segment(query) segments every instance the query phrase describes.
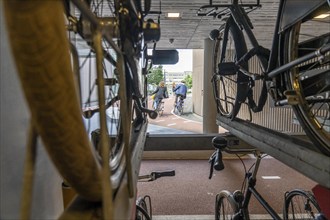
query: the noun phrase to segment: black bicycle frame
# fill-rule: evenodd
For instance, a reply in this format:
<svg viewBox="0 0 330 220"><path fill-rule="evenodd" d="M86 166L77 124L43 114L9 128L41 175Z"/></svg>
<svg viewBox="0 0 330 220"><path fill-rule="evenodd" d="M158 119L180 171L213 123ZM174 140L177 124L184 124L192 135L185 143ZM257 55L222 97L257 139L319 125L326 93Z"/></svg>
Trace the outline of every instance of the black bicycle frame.
<svg viewBox="0 0 330 220"><path fill-rule="evenodd" d="M238 0L233 0L233 4L221 6L230 8L230 15L233 19L240 29L244 31L252 46L252 49L245 55L250 54L245 62L253 56L256 55L260 62L264 75L262 80L269 80L277 77L284 73L293 67L298 65L311 59L317 57L330 50L330 44L326 45L318 50L318 51L307 54L289 63L282 65L279 59L280 56L283 52L278 49L283 38L284 28L287 29L293 25L302 18L297 17L297 15L287 15L293 11L288 10L288 8L292 7L293 3L287 5L288 0L281 0L279 6L274 32L272 44L270 52L270 57L265 57L265 53L263 51L268 50L260 46L252 30L253 26L247 14L243 9L244 5L238 4ZM325 1L318 0L303 8L303 12L311 13L314 9L323 5ZM265 89L259 98L258 105L254 109L254 111L261 111L265 104L267 95L266 91ZM283 21L283 17L289 17L287 20ZM303 1L299 2L294 4L302 4ZM249 75L248 71L242 71L242 73L247 72ZM255 6L259 6L259 2Z"/></svg>
<svg viewBox="0 0 330 220"><path fill-rule="evenodd" d="M250 201L252 194L257 200L271 216L273 219L277 220L281 220L280 216L279 216L275 211L267 202L258 192L255 188L256 182L256 177L261 160L261 156L257 154L257 158L256 162L255 167L252 173L247 173L246 179L247 177L248 179L248 186L244 196L244 199L241 206L239 210L240 214L245 220L249 220L249 215L248 206L250 202Z"/></svg>

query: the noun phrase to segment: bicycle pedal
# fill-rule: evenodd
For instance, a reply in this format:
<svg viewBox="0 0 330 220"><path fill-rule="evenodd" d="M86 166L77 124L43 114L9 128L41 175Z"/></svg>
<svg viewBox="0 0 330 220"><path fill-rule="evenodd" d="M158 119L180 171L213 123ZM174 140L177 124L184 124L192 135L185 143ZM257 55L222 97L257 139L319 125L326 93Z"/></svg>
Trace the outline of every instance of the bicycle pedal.
<svg viewBox="0 0 330 220"><path fill-rule="evenodd" d="M291 105L295 105L299 104L299 101L298 96L296 92L297 91L292 90L288 90L284 92L284 94L287 98L287 104Z"/></svg>

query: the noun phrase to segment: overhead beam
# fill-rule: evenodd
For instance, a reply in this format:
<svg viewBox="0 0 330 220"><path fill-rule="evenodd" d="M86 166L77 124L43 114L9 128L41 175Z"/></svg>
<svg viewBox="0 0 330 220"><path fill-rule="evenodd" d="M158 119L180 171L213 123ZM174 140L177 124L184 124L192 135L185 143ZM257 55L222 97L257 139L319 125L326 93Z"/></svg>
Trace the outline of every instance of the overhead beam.
<svg viewBox="0 0 330 220"><path fill-rule="evenodd" d="M249 122L238 119L232 120L219 115L217 117L217 124L227 130L232 134L245 141L249 144L272 156L292 168L313 180L330 189L330 161L328 157L316 151L311 143L286 134L271 130Z"/></svg>
<svg viewBox="0 0 330 220"><path fill-rule="evenodd" d="M236 144L230 144L237 148L254 148L247 143L228 133L218 134L219 133L199 134L149 134L148 132L144 151L175 151L198 150L214 150L212 143L212 139L216 136L224 136L228 140Z"/></svg>

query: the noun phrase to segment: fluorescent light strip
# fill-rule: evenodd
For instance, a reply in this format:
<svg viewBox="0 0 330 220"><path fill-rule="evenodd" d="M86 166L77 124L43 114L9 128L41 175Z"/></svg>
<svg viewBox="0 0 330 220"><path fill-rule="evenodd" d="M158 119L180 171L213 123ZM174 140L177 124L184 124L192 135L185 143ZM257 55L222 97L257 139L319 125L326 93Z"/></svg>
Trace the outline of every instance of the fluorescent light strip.
<svg viewBox="0 0 330 220"><path fill-rule="evenodd" d="M180 13L167 13L167 17L170 18L179 18L180 17Z"/></svg>
<svg viewBox="0 0 330 220"><path fill-rule="evenodd" d="M313 18L318 19L322 19L327 17L330 16L329 12L328 14L322 14L315 17Z"/></svg>

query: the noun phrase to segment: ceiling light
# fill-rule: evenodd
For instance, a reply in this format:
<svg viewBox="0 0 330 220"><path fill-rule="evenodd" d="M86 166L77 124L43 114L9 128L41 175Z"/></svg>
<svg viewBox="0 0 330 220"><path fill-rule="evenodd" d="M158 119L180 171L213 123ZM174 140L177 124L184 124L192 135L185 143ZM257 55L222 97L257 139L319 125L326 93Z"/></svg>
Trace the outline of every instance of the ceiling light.
<svg viewBox="0 0 330 220"><path fill-rule="evenodd" d="M175 13L171 12L173 13L167 13L167 17L170 18L179 18L180 17L180 13Z"/></svg>
<svg viewBox="0 0 330 220"><path fill-rule="evenodd" d="M318 19L322 19L327 17L330 16L329 12L328 14L322 14L315 17L313 18Z"/></svg>

